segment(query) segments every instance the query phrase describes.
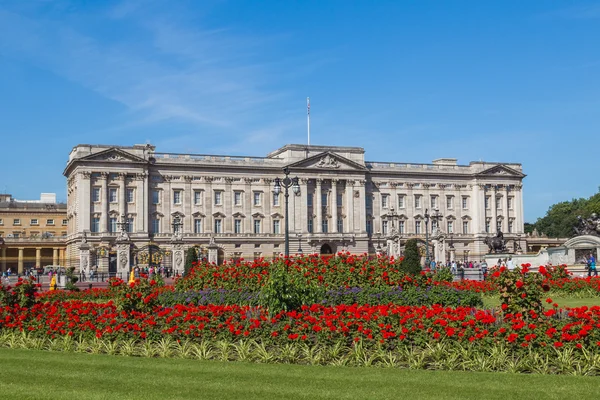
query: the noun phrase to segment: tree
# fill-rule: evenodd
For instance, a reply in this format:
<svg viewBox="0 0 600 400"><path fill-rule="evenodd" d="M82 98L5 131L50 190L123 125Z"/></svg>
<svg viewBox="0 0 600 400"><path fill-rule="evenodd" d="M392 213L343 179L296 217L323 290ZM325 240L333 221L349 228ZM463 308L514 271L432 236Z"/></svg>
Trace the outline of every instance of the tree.
<svg viewBox="0 0 600 400"><path fill-rule="evenodd" d="M600 191L589 198L574 199L570 201L565 201L552 205L544 217L538 219L533 226L539 232L547 235L550 237L570 237L575 235L574 228L578 225L577 216L581 215L582 217L587 218L593 213L600 214Z"/></svg>
<svg viewBox="0 0 600 400"><path fill-rule="evenodd" d="M410 239L405 243L404 258L400 268L405 272L414 275L420 274L422 269L421 266L421 259L418 247L418 243L416 239Z"/></svg>
<svg viewBox="0 0 600 400"><path fill-rule="evenodd" d="M196 247L190 247L187 252L186 257L183 276L187 276L193 267L193 264L197 262L198 255L197 251L198 251Z"/></svg>

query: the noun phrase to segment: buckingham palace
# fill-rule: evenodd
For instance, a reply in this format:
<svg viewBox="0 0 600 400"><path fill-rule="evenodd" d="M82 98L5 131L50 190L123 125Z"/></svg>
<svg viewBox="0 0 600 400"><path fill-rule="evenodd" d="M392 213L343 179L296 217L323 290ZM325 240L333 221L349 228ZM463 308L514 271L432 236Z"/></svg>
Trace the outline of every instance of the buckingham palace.
<svg viewBox="0 0 600 400"><path fill-rule="evenodd" d="M186 250L193 246L204 252L210 247L216 249L218 260L268 258L281 255L284 250L285 210L285 193L274 184L285 177L284 167L296 184L288 191L289 252L332 254L337 252L402 254L404 242L415 237L424 243L427 235L432 257L439 261L454 259L477 259L488 250L483 238L501 231L508 242L518 243L523 233L522 164L478 161L460 166L454 158L437 159L428 164L374 161L366 161L364 148L289 144L262 157L161 153L152 145L119 146L82 144L73 147L65 171L68 189L67 213L68 225L67 253L83 270L94 264L103 272L126 272L134 264L162 263L181 271Z"/></svg>

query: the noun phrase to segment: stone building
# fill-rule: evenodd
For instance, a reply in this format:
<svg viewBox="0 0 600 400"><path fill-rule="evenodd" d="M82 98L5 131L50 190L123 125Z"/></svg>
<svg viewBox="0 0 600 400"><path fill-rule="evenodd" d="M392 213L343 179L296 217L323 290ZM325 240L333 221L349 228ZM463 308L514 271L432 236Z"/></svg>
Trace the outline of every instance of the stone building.
<svg viewBox="0 0 600 400"><path fill-rule="evenodd" d="M68 182L68 251L71 258L84 258L79 266L98 265L100 270L126 272L132 264L162 263L181 270L183 252L192 245L206 251L212 238L220 259L272 257L284 252L285 196L274 192L274 179L284 177L283 168L288 166L290 177L299 177L299 194L289 194L289 225L291 254L301 248L304 253L333 253L344 250L354 253L373 253L380 251L400 256L404 243L411 238L426 239L426 230L429 234L431 260L478 258L488 250L482 239L501 230L508 242L523 233L522 168L520 164L506 163L472 162L468 165L458 165L456 159L439 159L430 164L365 161L364 148L290 144L262 157L225 156L161 153L150 145L135 145L131 147L100 145L79 145L73 148L64 174Z"/></svg>
<svg viewBox="0 0 600 400"><path fill-rule="evenodd" d="M9 267L13 272L23 273L26 269L48 265L66 265L67 213L67 204L56 202L56 194L50 193L42 193L40 200L16 200L9 194L0 194L0 269L5 272Z"/></svg>

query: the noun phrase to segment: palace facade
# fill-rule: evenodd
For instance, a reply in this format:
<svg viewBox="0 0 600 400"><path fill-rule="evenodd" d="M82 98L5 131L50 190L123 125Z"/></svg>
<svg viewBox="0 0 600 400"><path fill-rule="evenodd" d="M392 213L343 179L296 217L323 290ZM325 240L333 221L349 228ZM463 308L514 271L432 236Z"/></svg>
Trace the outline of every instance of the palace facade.
<svg viewBox="0 0 600 400"><path fill-rule="evenodd" d="M180 268L181 251L195 245L204 250L211 244L218 247L219 259L273 257L284 253L285 192L275 193L275 178L284 178L283 168L287 166L290 178L299 177L299 193L289 190L289 217L290 253L296 253L300 247L304 253L334 253L342 250L357 253L387 252L396 255L401 254L405 241L411 238L429 239L432 260L475 259L488 251L483 239L501 230L509 243L517 244L523 232L522 165L513 163L472 162L467 165L458 165L455 158L436 159L430 164L413 164L398 162L366 161L364 148L289 144L263 157L254 157L159 153L153 145L117 146L84 144L73 147L64 173L68 183L67 221L68 229L67 247L70 259L80 258L82 245L87 259L79 266L98 265L100 270L125 270L135 263L149 263L149 259ZM130 255L117 258L117 247L124 249L126 244Z"/></svg>
<svg viewBox="0 0 600 400"><path fill-rule="evenodd" d="M67 215L67 205L63 203L57 203L55 193L42 193L40 200L15 200L10 194L0 194L0 268L3 272L10 268L13 273L24 273L27 269L52 265L66 265Z"/></svg>

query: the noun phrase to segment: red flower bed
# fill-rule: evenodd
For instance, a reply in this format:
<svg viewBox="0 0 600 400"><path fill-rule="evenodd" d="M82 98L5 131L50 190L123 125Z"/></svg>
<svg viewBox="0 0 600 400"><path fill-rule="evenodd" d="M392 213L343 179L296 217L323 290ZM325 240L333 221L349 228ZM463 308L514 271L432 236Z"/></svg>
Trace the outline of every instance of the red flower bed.
<svg viewBox="0 0 600 400"><path fill-rule="evenodd" d="M16 306L0 308L0 330L23 331L38 337L54 337L68 335L104 338L110 340L129 338L158 338L169 335L177 339L192 339L201 338L234 340L238 338L249 338L280 344L291 341L305 341L309 343L325 343L362 341L367 345L382 345L390 349L403 344L420 346L438 341L448 340L481 344L503 343L516 349L569 346L595 348L600 345L600 307L584 307L566 310L552 309L541 315L508 314L502 317L489 311L463 307L453 308L437 306L430 307L349 305L328 307L320 305L304 306L300 311L282 312L271 317L260 307L214 305L204 306L178 306L167 308L156 307L152 312L119 312L112 301L105 303L74 301L37 303L31 308Z"/></svg>

